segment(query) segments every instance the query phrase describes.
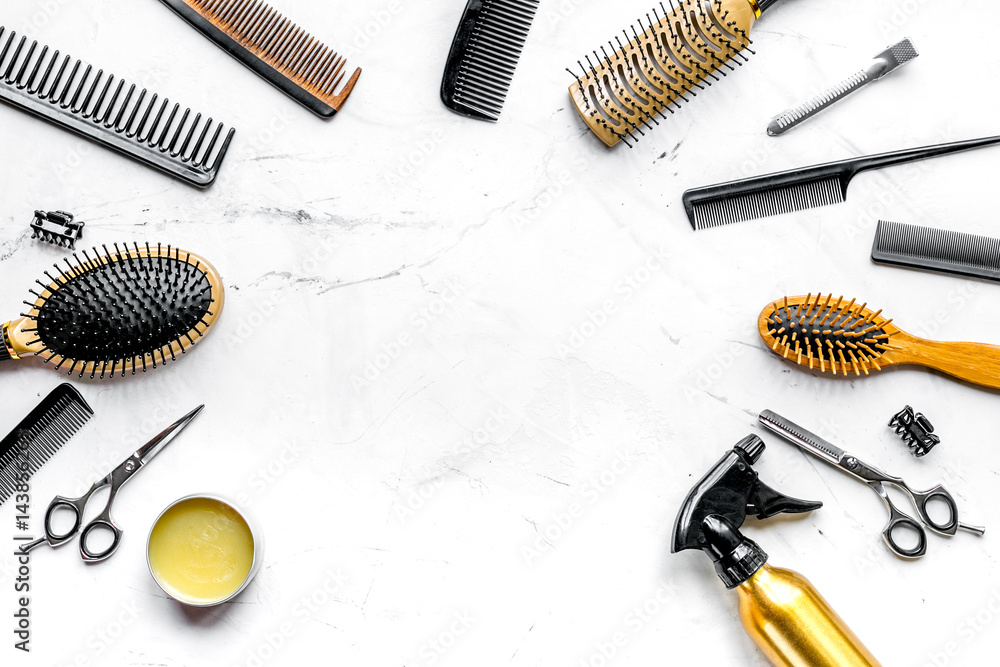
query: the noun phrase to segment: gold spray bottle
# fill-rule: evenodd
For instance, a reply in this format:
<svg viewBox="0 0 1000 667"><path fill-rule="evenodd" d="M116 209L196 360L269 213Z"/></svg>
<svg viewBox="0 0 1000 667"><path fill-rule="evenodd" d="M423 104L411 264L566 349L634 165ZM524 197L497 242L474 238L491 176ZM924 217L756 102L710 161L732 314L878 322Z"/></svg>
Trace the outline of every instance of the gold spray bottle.
<svg viewBox="0 0 1000 667"><path fill-rule="evenodd" d="M672 552L699 548L713 560L716 571L728 589L737 590L741 622L746 632L776 667L880 667L877 661L807 579L792 571L767 565L767 554L753 541L742 535L739 530L748 513L764 519L780 513L799 513L818 509L823 503L803 501L785 496L761 483L753 466L766 448L759 437L750 435L729 451L690 492L682 505L675 524Z"/></svg>

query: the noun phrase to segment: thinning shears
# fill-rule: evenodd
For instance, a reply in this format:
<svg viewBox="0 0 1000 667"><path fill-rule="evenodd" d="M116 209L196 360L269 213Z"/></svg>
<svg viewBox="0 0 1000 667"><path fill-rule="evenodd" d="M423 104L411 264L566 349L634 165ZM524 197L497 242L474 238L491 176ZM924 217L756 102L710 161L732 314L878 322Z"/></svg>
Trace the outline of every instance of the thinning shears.
<svg viewBox="0 0 1000 667"><path fill-rule="evenodd" d="M19 547L24 553L44 544L56 547L68 542L82 528L80 543L80 553L83 560L89 562L98 562L108 559L118 548L123 532L111 519L111 510L117 494L121 487L153 458L184 428L191 422L205 406L200 405L157 435L147 443L138 449L122 463L100 480L96 481L84 495L75 499L57 496L51 501L45 514L44 525L45 536ZM102 512L87 524L83 525L84 510L94 493L105 486L109 486L110 490L106 504ZM64 532L57 532L52 526L55 513L68 510L73 516L73 525ZM102 548L93 548L87 543L95 531L106 531L111 533L111 544Z"/></svg>
<svg viewBox="0 0 1000 667"><path fill-rule="evenodd" d="M764 410L759 416L760 423L766 428L802 449L862 481L874 490L883 501L889 511L889 520L881 535L891 551L902 558L913 559L923 556L926 551L926 533L924 526L941 535L954 536L959 528L981 536L986 532L984 528L959 522L956 502L949 492L940 484L926 491L915 491L901 478L887 474L796 424L769 410ZM902 491L913 503L920 521L904 513L890 500L884 484L892 485ZM915 546L908 548L901 546L894 537L894 532L901 528L914 531L918 538ZM937 522L928 513L927 506L932 501L940 501L949 509L947 521Z"/></svg>

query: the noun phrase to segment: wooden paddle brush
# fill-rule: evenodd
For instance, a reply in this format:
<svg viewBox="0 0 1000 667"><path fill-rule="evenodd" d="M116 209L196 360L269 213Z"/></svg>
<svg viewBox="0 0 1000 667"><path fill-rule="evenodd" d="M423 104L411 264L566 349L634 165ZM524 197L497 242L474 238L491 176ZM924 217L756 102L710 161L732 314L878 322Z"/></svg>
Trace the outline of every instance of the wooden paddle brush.
<svg viewBox="0 0 1000 667"><path fill-rule="evenodd" d="M82 251L84 260L74 254L76 265L65 259L65 268L55 265L57 276L45 271L48 283L36 280L42 291L29 290L37 299L33 302L24 301L30 311L2 326L3 345L0 349L0 361L20 358L28 354L39 356L72 374L109 377L119 370L122 376L172 361L201 339L216 321L224 305L223 285L217 271L204 258L170 246L126 244L121 247L116 243L112 251L102 245L103 253Z"/></svg>
<svg viewBox="0 0 1000 667"><path fill-rule="evenodd" d="M691 101L702 90L748 60L743 51L751 53L749 33L756 20L779 0L668 0L669 10L660 2L661 13L655 8L630 29L608 41L609 53L602 45L592 61L588 55L578 63L583 73L569 88L572 100L589 128L609 146L635 138L659 123L656 117L665 118L664 110L674 114L674 108Z"/></svg>
<svg viewBox="0 0 1000 667"><path fill-rule="evenodd" d="M895 365L915 365L931 368L968 382L1000 390L1000 347L983 343L941 342L922 339L903 331L883 316L881 310L873 311L854 299L848 301L841 297L833 298L832 293L826 297L819 294L784 298L765 307L758 320L759 331L763 339L774 352L803 366L836 375L861 374Z"/></svg>

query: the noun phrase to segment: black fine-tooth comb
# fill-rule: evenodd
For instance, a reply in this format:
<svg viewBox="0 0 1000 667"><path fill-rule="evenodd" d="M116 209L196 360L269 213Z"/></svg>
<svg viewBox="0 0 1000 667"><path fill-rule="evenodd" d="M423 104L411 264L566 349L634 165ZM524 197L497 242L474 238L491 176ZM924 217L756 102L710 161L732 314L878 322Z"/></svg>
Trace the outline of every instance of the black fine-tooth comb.
<svg viewBox="0 0 1000 667"><path fill-rule="evenodd" d="M986 280L1000 282L1000 239L915 225L879 220L871 253L872 262L879 264L906 267Z"/></svg>
<svg viewBox="0 0 1000 667"><path fill-rule="evenodd" d="M315 38L260 0L160 0L200 32L255 73L320 117L330 118L339 110L352 91L361 73L359 67L338 91L346 70L344 57Z"/></svg>
<svg viewBox="0 0 1000 667"><path fill-rule="evenodd" d="M148 95L145 88L135 96L136 86L125 82L99 68L95 75L92 67L65 55L60 61L60 50L49 54L49 46L40 47L35 40L25 49L28 39L22 36L15 46L16 33L12 31L4 42L5 27L0 27L0 100L38 116L198 187L207 187L212 184L234 133L232 127L220 142L223 126L221 122L214 126L212 117L203 121L200 112L191 117L191 110L171 105L166 97L158 104L158 94Z"/></svg>
<svg viewBox="0 0 1000 667"><path fill-rule="evenodd" d="M688 190L683 194L683 203L691 225L696 231L749 220L845 202L849 183L859 172L888 167L1000 143L1000 136L984 138L929 146L860 157Z"/></svg>
<svg viewBox="0 0 1000 667"><path fill-rule="evenodd" d="M82 396L69 383L64 383L48 394L0 443L0 505L18 489L19 483L25 482L83 426L87 423L94 413Z"/></svg>
<svg viewBox="0 0 1000 667"><path fill-rule="evenodd" d="M491 121L498 120L523 47L540 0L469 0L455 35L447 61L441 88L441 98L447 108L458 114L477 119Z"/></svg>

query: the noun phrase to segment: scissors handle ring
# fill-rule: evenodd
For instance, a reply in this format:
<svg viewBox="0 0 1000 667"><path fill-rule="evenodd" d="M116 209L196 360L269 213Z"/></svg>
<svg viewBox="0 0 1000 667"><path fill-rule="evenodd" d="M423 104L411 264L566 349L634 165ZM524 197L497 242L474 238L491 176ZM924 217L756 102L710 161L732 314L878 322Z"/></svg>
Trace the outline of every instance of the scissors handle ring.
<svg viewBox="0 0 1000 667"><path fill-rule="evenodd" d="M869 484L882 499L890 514L888 522L883 530L882 535L889 549L899 557L907 559L914 559L922 557L926 552L926 532L922 524L901 511L893 504L881 482ZM894 538L894 533L901 527L908 528L916 533L917 539L917 544L911 548L902 547Z"/></svg>
<svg viewBox="0 0 1000 667"><path fill-rule="evenodd" d="M117 549L122 539L122 530L111 521L107 511L95 519L83 529L80 539L80 550L82 559L87 562L98 562L108 559ZM112 535L112 543L103 550L95 551L90 549L88 545L89 537L93 531L99 529L105 529L110 531Z"/></svg>
<svg viewBox="0 0 1000 667"><path fill-rule="evenodd" d="M894 512L882 534L891 551L902 558L913 559L922 557L926 552L926 532L920 524L907 516ZM909 549L898 544L894 537L894 532L901 527L912 529L917 534L917 544Z"/></svg>
<svg viewBox="0 0 1000 667"><path fill-rule="evenodd" d="M956 502L949 492L940 485L923 492L907 490L913 501L921 520L932 530L940 534L948 536L955 535L959 527L958 510ZM931 500L937 500L943 502L949 509L949 515L948 520L942 523L935 522L926 509Z"/></svg>
<svg viewBox="0 0 1000 667"><path fill-rule="evenodd" d="M68 541L77 533L81 526L83 510L90 494L82 498L74 499L58 496L53 499L47 508L44 519L44 530L48 543L53 547L58 546ZM53 515L60 510L70 510L73 514L73 525L63 533L56 533L52 525Z"/></svg>

